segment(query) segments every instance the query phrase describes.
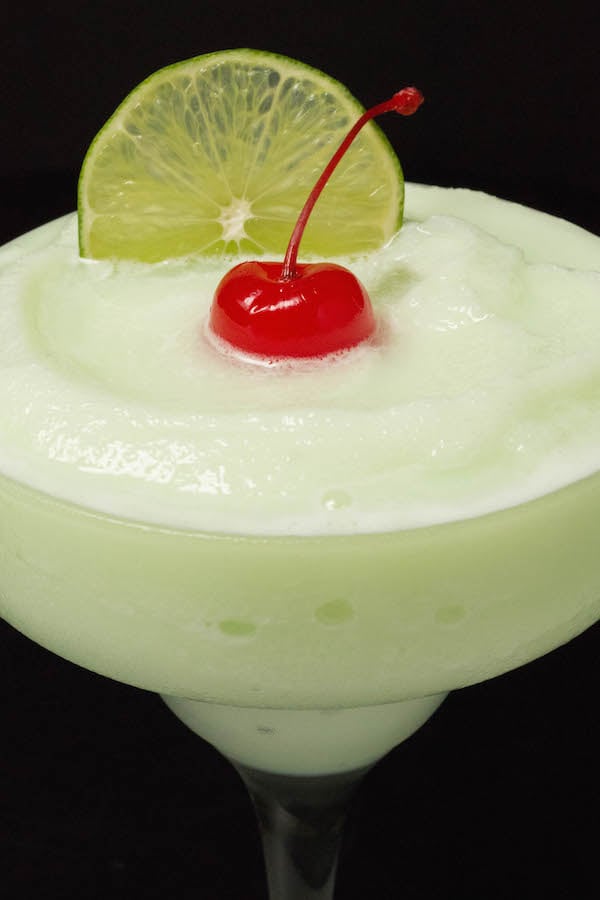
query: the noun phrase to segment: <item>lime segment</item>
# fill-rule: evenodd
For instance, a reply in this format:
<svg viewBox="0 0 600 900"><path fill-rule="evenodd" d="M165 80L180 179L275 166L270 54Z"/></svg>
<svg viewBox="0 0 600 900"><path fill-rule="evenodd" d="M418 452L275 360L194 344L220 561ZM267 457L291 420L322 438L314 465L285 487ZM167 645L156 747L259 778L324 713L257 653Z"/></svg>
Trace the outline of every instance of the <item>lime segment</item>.
<svg viewBox="0 0 600 900"><path fill-rule="evenodd" d="M86 155L79 180L79 228L81 256L96 258L124 258L152 262L192 254L232 253L283 254L299 212L326 163L363 109L343 85L312 67L279 55L243 48L207 54L158 70L130 93L94 139ZM403 180L398 158L378 126L371 122L355 141L319 199L302 241L302 255L333 256L367 252L383 245L402 224Z"/></svg>

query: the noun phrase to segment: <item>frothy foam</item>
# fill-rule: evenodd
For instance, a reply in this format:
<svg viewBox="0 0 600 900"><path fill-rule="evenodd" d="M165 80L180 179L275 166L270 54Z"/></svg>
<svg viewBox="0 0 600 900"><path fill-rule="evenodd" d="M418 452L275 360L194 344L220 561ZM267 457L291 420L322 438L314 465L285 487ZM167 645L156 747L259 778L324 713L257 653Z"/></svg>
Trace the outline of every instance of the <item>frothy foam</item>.
<svg viewBox="0 0 600 900"><path fill-rule="evenodd" d="M231 260L191 260L155 265L85 261L78 259L75 217L66 217L0 250L0 315L4 342L0 352L0 471L47 493L115 516L204 531L257 534L340 534L397 530L474 516L521 503L598 471L600 439L600 275L600 240L568 224L524 208L470 192L408 187L406 224L391 244L367 258L343 261L368 288L380 326L377 340L328 360L259 366L227 355L202 333L215 287Z"/></svg>
<svg viewBox="0 0 600 900"><path fill-rule="evenodd" d="M275 369L292 373L307 373L343 362L349 361L349 357L355 358L363 353L368 346L373 346L381 341L377 334L367 344L346 348L331 352L322 356L314 357L265 356L244 351L218 336L211 328L207 318L201 329L202 336L206 342L219 356L224 357L233 365Z"/></svg>

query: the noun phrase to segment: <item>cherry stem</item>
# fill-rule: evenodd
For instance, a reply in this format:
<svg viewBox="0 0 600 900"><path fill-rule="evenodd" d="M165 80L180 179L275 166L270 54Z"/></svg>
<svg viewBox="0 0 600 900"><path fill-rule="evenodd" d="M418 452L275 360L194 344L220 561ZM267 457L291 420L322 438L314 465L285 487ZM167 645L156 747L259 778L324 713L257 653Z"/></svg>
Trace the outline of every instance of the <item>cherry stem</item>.
<svg viewBox="0 0 600 900"><path fill-rule="evenodd" d="M281 280L290 280L297 277L297 259L299 247L308 219L324 187L348 148L365 124L375 117L385 113L393 111L403 115L410 115L416 111L423 101L423 96L417 88L407 87L397 92L388 100L380 103L365 111L350 130L333 155L310 193L301 211L291 236L283 262Z"/></svg>

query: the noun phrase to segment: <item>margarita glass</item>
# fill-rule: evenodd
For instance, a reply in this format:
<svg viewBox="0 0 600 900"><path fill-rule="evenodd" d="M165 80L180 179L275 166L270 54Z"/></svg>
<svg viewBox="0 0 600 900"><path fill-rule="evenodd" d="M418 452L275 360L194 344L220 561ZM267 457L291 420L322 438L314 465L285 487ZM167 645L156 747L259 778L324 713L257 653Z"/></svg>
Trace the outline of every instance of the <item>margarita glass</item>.
<svg viewBox="0 0 600 900"><path fill-rule="evenodd" d="M450 690L490 678L538 657L582 632L599 617L600 573L595 536L600 504L600 474L595 472L516 505L456 521L394 531L350 534L266 536L204 532L107 515L90 506L59 499L11 477L1 477L0 572L3 615L19 630L68 659L116 679L160 693L180 719L213 742L242 772L262 815L273 897L326 897L331 890L335 854L331 837L338 834L343 808L356 777L424 722ZM493 229L500 240L516 238L534 259L591 269L597 264L600 241L575 227L475 195L463 198L462 216ZM423 220L433 213L449 215L457 195L414 187L408 191L407 219ZM270 824L281 821L281 808L298 812L300 822L287 818L294 866L286 865L285 888L278 882L280 845L273 847ZM311 819L321 851L299 839ZM527 233L543 221L545 241L528 244ZM312 798L309 810L301 803L308 790ZM494 205L494 227L488 220L488 205Z"/></svg>

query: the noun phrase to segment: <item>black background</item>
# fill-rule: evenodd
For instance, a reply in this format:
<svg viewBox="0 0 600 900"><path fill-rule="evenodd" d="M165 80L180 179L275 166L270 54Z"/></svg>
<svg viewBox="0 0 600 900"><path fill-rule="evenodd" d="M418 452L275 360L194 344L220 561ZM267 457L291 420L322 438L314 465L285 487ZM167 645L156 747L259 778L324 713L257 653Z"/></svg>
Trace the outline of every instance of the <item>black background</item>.
<svg viewBox="0 0 600 900"><path fill-rule="evenodd" d="M90 139L128 91L153 70L177 60L225 47L252 46L298 57L342 80L365 105L376 103L406 83L418 84L427 102L410 123L391 116L382 121L410 180L477 187L559 214L599 233L597 12L585 3L398 2L394 4L284 4L107 2L84 5L70 1L52 4L24 2L3 13L1 44L0 242L75 207L77 170ZM43 651L5 625L0 629L3 736L0 754L0 858L4 896L101 900L258 898L266 896L251 806L236 773L218 754L179 724L156 697L86 672ZM598 830L588 820L597 802L597 680L598 628L544 658L489 683L455 692L417 736L391 753L367 778L357 799L339 874L339 898L424 900L432 898L588 898L592 893Z"/></svg>
<svg viewBox="0 0 600 900"><path fill-rule="evenodd" d="M98 129L132 87L158 67L201 53L229 47L250 46L296 56L338 78L367 106L388 97L397 88L414 82L425 93L426 105L409 121L390 115L381 120L411 180L480 188L568 217L593 230L599 230L600 175L598 169L598 48L600 33L596 8L582 0L506 0L499 4L470 0L379 3L245 3L235 0L218 5L186 0L158 4L147 0L38 3L24 0L3 11L1 42L2 138L0 145L1 194L8 213L2 223L7 235L52 216L51 197L64 212L74 208L76 177L84 152Z"/></svg>

